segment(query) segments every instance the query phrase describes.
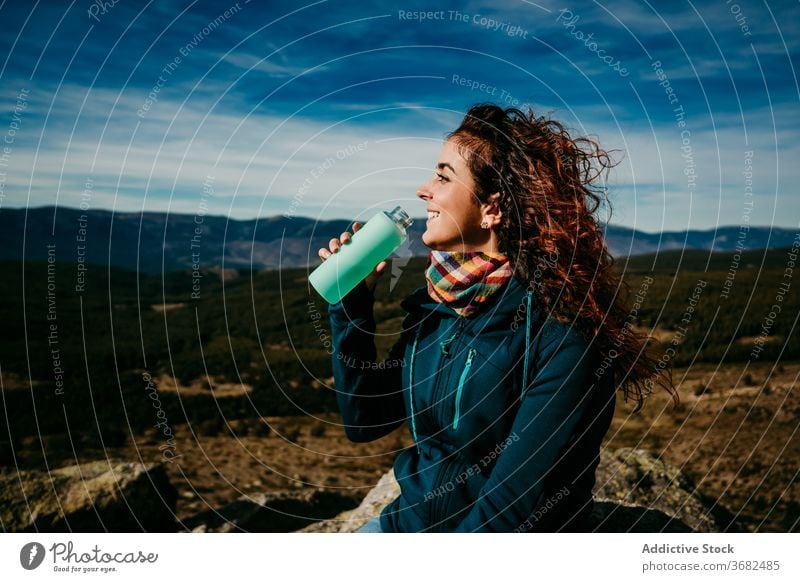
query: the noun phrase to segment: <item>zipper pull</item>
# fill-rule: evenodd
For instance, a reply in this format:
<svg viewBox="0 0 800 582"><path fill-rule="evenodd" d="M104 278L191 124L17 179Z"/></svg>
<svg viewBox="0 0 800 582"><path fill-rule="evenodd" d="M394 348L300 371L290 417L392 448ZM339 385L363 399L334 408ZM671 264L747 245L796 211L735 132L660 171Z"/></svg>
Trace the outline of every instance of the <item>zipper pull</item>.
<svg viewBox="0 0 800 582"><path fill-rule="evenodd" d="M463 317L460 317L456 329L452 335L447 339L441 342L440 343L441 352L443 356L448 357L449 355L449 345L458 335L463 327L464 319Z"/></svg>
<svg viewBox="0 0 800 582"><path fill-rule="evenodd" d="M475 348L470 348L467 359L466 364L468 368L471 364L473 359L476 352Z"/></svg>
<svg viewBox="0 0 800 582"><path fill-rule="evenodd" d="M449 344L452 340L452 337L448 339L441 342L440 341L440 346L442 355L446 357L449 356Z"/></svg>

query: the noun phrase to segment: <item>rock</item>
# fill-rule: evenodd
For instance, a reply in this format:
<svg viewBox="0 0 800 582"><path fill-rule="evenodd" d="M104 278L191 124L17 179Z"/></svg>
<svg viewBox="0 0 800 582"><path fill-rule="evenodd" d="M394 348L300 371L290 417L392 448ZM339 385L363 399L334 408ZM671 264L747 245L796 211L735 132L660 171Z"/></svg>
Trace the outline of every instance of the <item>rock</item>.
<svg viewBox="0 0 800 582"><path fill-rule="evenodd" d="M265 532L278 533L295 531L313 522L330 519L343 511L351 509L359 502L351 497L320 488L297 491L286 491L245 496L234 502L217 509L205 511L183 521L184 531L203 532Z"/></svg>
<svg viewBox="0 0 800 582"><path fill-rule="evenodd" d="M597 531L632 531L636 532L685 531L704 532L745 531L727 510L708 497L699 492L690 479L677 468L665 463L652 453L641 449L623 448L614 451L602 451L593 492L595 500L593 519L597 520Z"/></svg>
<svg viewBox="0 0 800 582"><path fill-rule="evenodd" d="M325 532L329 533L344 532L351 532L356 530L373 517L379 515L381 510L400 494L400 488L394 476L393 470L389 470L380 479L378 483L365 497L357 508L344 512L331 519L312 524L299 531L306 532Z"/></svg>
<svg viewBox="0 0 800 582"><path fill-rule="evenodd" d="M170 483L164 465L155 463L143 464L105 460L70 466L49 471L19 471L7 468L0 469L0 526L7 532L167 532L176 530L175 511L177 492Z"/></svg>
<svg viewBox="0 0 800 582"><path fill-rule="evenodd" d="M596 472L596 484L593 492L595 500L590 529L596 532L634 532L641 533L664 532L740 532L744 530L729 512L706 496L698 492L688 477L678 469L663 462L650 452L639 449L624 448L614 451L601 450L601 460ZM339 514L334 518L310 525L298 531L309 532L354 532L370 519L380 514L381 509L399 495L400 490L391 469L368 494L356 509Z"/></svg>

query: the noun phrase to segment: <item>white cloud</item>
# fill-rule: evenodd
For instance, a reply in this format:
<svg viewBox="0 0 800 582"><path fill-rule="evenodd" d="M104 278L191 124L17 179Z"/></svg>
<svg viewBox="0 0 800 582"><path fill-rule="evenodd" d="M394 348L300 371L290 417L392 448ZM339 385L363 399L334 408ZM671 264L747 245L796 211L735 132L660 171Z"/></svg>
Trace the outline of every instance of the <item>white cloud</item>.
<svg viewBox="0 0 800 582"><path fill-rule="evenodd" d="M220 57L225 62L246 71L257 71L265 73L271 77L293 77L301 74L314 66L314 73L324 70L329 67L312 65L307 67L287 64L283 58L281 63L276 62L277 56L270 59L246 53L236 52L228 52Z"/></svg>
<svg viewBox="0 0 800 582"><path fill-rule="evenodd" d="M352 119L332 124L299 116L282 116L253 111L249 116L236 115L221 106L201 108L198 99L181 108L179 102L163 97L142 119L135 114L142 103L141 91L123 93L93 88L71 142L68 137L87 88L67 85L59 91L56 112L44 130L40 151L34 150L42 130L38 116L27 116L19 146L14 149L6 179L3 206L78 205L88 176L95 182L91 206L130 211L197 212L207 175L213 176L214 196L209 202L209 213L245 218L287 213L325 218L361 218L379 208L402 204L414 216L422 216L425 205L415 197L417 187L430 177L445 132L455 126L463 114L406 103L403 126L375 125L372 118L355 112ZM798 167L800 128L781 122L790 112L775 108L779 126L773 136L770 110L747 111L751 146L745 146L742 128L735 115L718 116L716 133L706 124L690 123L692 151L699 184L692 194L687 187L686 160L681 157L681 132L672 122L655 125L653 133L645 120L634 125L617 122L611 110L577 107L570 115L578 132L598 135L603 147L624 149L627 157L612 173L611 193L615 208L612 222L648 230L706 228L719 224L739 224L742 215L744 150L754 149L755 208L750 220L754 224L786 223L800 215L793 189L800 179ZM48 102L38 88L37 103ZM555 112L558 118L566 117L569 111Z"/></svg>

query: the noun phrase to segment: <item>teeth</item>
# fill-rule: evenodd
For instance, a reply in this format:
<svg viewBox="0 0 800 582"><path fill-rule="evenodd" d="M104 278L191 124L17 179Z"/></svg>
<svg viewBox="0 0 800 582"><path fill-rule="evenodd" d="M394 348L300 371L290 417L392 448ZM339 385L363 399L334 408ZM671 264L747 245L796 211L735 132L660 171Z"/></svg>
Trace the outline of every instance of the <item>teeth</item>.
<svg viewBox="0 0 800 582"><path fill-rule="evenodd" d="M433 219L438 217L440 213L436 211L428 211L428 220Z"/></svg>

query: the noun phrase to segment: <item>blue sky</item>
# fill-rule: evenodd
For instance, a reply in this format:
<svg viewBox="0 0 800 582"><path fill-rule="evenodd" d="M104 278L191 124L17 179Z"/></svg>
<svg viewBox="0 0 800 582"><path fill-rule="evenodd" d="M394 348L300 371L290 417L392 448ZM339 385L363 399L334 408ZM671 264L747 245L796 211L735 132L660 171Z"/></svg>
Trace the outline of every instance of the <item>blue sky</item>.
<svg viewBox="0 0 800 582"><path fill-rule="evenodd" d="M0 5L0 208L52 205L132 211L204 212L244 219L284 214L325 218L364 218L398 203L420 217L425 205L415 197L416 186L430 177L444 134L456 126L471 103L486 101L528 108L564 121L575 133L592 135L622 159L607 181L613 208L610 222L647 231L701 229L744 223L799 228L800 95L798 67L800 9L797 2L716 1L698 2L358 2L177 2L84 2L5 2Z"/></svg>

